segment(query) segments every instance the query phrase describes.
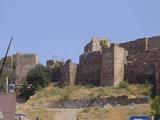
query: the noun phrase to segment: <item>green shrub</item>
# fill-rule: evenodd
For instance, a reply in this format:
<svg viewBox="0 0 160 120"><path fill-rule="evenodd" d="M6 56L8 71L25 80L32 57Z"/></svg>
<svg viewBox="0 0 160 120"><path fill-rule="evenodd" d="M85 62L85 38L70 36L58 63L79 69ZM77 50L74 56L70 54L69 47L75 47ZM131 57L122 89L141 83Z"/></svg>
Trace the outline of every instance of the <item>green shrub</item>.
<svg viewBox="0 0 160 120"><path fill-rule="evenodd" d="M71 61L73 60L69 59L64 63L68 64L73 62Z"/></svg>
<svg viewBox="0 0 160 120"><path fill-rule="evenodd" d="M160 96L156 96L152 103L151 104L152 115L156 116L160 116Z"/></svg>
<svg viewBox="0 0 160 120"><path fill-rule="evenodd" d="M102 49L107 48L110 46L107 42L106 40L100 40L100 42L99 43Z"/></svg>
<svg viewBox="0 0 160 120"><path fill-rule="evenodd" d="M33 89L36 90L39 88L37 87L43 87L41 88L48 86L48 85L50 81L50 77L49 70L45 67L42 65L40 64L35 67L35 68L28 72L27 79L27 84L31 84Z"/></svg>
<svg viewBox="0 0 160 120"><path fill-rule="evenodd" d="M38 65L30 71L28 72L27 77L26 83L21 87L23 88L20 88L20 92L21 96L25 98L26 99L30 98L28 97L32 95L37 91L35 90L38 90L39 88L43 88L47 86L48 86L48 85L50 81L50 77L49 70L45 67L44 66L39 64L40 65Z"/></svg>
<svg viewBox="0 0 160 120"><path fill-rule="evenodd" d="M151 82L147 82L144 84L145 88L147 88L145 92L144 91L144 95L151 96L152 99L153 93L153 84L149 83Z"/></svg>
<svg viewBox="0 0 160 120"><path fill-rule="evenodd" d="M129 84L128 82L124 81L122 82L120 82L119 87L119 88L124 89L128 88Z"/></svg>

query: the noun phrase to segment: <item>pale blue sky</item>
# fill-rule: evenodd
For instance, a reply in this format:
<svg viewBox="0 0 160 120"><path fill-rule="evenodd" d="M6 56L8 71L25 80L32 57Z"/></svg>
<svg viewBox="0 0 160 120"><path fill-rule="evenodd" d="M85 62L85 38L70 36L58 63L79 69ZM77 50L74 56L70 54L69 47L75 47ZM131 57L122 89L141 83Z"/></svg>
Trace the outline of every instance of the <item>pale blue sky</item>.
<svg viewBox="0 0 160 120"><path fill-rule="evenodd" d="M19 51L21 52L34 53L38 54L40 58L40 62L44 64L47 59L52 59L53 56L66 59L71 58L74 62L78 62L79 56L83 52L83 48L86 43L88 43L93 36L108 37L112 41L117 43L132 40L143 37L147 37L156 35L160 35L160 0L0 0L0 49L1 47L0 57L4 56L7 45L11 36L14 36L14 40L10 54L15 53Z"/></svg>

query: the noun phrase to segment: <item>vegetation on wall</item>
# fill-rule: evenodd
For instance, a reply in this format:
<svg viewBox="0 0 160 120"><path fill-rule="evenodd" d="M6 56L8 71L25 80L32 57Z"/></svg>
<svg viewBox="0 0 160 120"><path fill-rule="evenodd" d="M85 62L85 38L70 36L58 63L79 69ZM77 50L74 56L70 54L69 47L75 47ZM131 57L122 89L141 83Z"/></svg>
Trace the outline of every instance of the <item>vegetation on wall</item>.
<svg viewBox="0 0 160 120"><path fill-rule="evenodd" d="M102 48L103 49L109 47L109 46L106 40L102 40L101 39L100 44Z"/></svg>

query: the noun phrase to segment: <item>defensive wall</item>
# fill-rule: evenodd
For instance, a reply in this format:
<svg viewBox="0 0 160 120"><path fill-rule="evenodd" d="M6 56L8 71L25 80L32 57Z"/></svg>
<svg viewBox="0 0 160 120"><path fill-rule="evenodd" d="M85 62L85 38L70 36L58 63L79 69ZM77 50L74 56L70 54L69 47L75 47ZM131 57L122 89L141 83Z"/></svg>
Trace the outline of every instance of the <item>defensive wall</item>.
<svg viewBox="0 0 160 120"><path fill-rule="evenodd" d="M50 78L57 82L58 81L60 81L60 84L65 85L73 86L75 83L75 82L77 75L77 64L72 63L67 61L64 63L63 61L59 61L49 60L47 62L47 67L53 69L51 68L55 68L52 76L54 78Z"/></svg>
<svg viewBox="0 0 160 120"><path fill-rule="evenodd" d="M124 75L124 67L126 55L126 51L121 47L118 46L120 45L113 44L112 45L108 39L100 38L92 38L91 42L88 43L84 48L84 52L79 58L79 64L77 65L71 63L69 64L65 64L59 67L60 69L59 80L64 82L65 84L65 81L71 85L77 84L84 85L89 84L99 86L118 86L121 81L123 81ZM108 47L102 50L101 46L100 45L100 40L106 40ZM54 63L50 60L48 62L47 60L48 67L49 66ZM69 77L70 75L70 79Z"/></svg>
<svg viewBox="0 0 160 120"><path fill-rule="evenodd" d="M100 74L101 58L101 51L96 51L89 53L85 53L80 56L80 60L77 71L77 75L76 84L80 84L85 85L85 84L100 85Z"/></svg>
<svg viewBox="0 0 160 120"><path fill-rule="evenodd" d="M131 83L144 83L147 81L151 82L151 83L155 84L157 90L158 91L160 91L159 86L160 82L159 75L159 71L160 73L158 66L159 68L160 56L160 36L154 36L154 37L138 39L134 41L129 42L120 44L120 46L124 47L128 52L128 55L126 59L127 62L125 66L125 73L124 80L126 80Z"/></svg>
<svg viewBox="0 0 160 120"><path fill-rule="evenodd" d="M147 81L149 81L153 83L158 87L155 88L159 89L158 85L160 80L159 76L160 72L159 68L160 56L160 36L153 36L155 37L146 38L142 38L132 41L119 44L118 45L110 42L107 38L106 40L107 44L111 44L106 48L102 49L100 45L100 40L104 40L106 39L96 38L92 38L92 39L84 48L84 52L79 58L79 63L72 72L75 70L74 74L70 76L74 75L74 84L91 84L99 86L118 86L121 81L125 80L131 83L144 83ZM65 71L65 73L69 74L69 69L67 69L66 65L63 65L61 71ZM65 80L67 80L67 77L65 77Z"/></svg>
<svg viewBox="0 0 160 120"><path fill-rule="evenodd" d="M156 73L158 73L157 64L160 60L160 36L154 36L154 37L138 39L134 41L129 42L120 44L120 46L125 48L128 52L128 55L126 59L127 62L125 66L125 73L124 80L126 80L130 82L131 83L144 83L147 81L149 81L157 85L158 84L156 84L158 80L156 76Z"/></svg>
<svg viewBox="0 0 160 120"><path fill-rule="evenodd" d="M60 79L59 79L62 83L66 85L73 86L75 84L77 69L77 65L72 63L65 63L64 65L60 66Z"/></svg>

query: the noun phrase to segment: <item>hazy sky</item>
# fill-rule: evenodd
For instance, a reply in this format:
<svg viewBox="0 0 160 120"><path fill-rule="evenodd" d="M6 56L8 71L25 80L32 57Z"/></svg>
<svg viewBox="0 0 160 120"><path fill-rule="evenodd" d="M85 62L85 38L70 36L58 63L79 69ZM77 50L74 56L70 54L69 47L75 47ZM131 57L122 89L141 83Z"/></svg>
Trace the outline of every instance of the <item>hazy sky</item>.
<svg viewBox="0 0 160 120"><path fill-rule="evenodd" d="M120 42L128 41L143 37L147 37L156 35L160 35L160 0L0 0L0 46L1 50L0 53L0 57L4 56L6 48L11 36L14 36L14 40L10 54L15 53L19 51L25 53L34 53L38 54L40 58L40 62L44 64L47 59L52 59L54 55L58 58L65 58L63 59L71 58L74 62L78 62L79 56L83 52L83 48L86 43L88 43L93 36L107 37L113 42L119 43Z"/></svg>

